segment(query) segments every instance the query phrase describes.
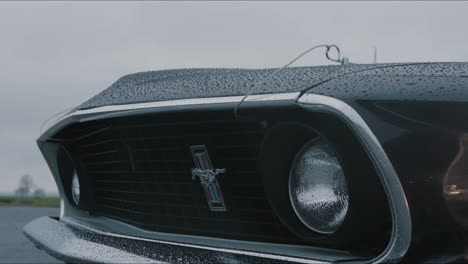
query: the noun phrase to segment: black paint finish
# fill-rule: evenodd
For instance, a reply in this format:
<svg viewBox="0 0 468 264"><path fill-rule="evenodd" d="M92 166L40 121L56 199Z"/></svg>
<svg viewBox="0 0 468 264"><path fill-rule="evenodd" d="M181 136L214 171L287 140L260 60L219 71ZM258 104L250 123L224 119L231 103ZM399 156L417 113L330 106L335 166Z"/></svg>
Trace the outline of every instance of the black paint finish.
<svg viewBox="0 0 468 264"><path fill-rule="evenodd" d="M468 83L468 63L410 63L406 64L371 64L336 66L304 67L288 68L279 73L258 89L255 93L275 93L300 92L317 93L347 99L364 97L369 98L384 96L432 99L441 94L445 96L449 93L455 97L463 96L468 97L468 91L460 89ZM128 104L179 99L211 97L244 95L259 81L276 69L249 70L243 69L183 69L181 70L172 70L145 72L128 75L121 78L107 89L78 107L84 109L108 105ZM394 91L389 91L393 87L401 87Z"/></svg>
<svg viewBox="0 0 468 264"><path fill-rule="evenodd" d="M468 63L419 63L415 64L381 64L290 68L280 73L255 93L301 92L331 96L344 101L349 104L361 114L379 139L396 170L402 183L409 203L413 225L412 244L405 261L431 261L447 255L457 256L462 255L466 239L466 231L455 223L448 212L442 196L442 181L448 166L458 151L457 136L468 132ZM83 104L78 109L84 109L108 105L125 104L191 98L243 95L249 91L255 83L275 69L257 70L225 69L193 69L138 73L123 77L109 88Z"/></svg>
<svg viewBox="0 0 468 264"><path fill-rule="evenodd" d="M466 231L453 220L448 211L443 196L443 182L447 169L456 156L459 150L458 136L467 132L466 123L459 123L462 116L466 116L468 112L468 103L453 103L449 106L447 102L399 102L392 100L390 101L358 101L356 107L366 120L379 139L398 174L406 195L410 209L413 229L411 246L406 257L406 261L411 263L424 260L431 261L443 256L463 255L466 242Z"/></svg>

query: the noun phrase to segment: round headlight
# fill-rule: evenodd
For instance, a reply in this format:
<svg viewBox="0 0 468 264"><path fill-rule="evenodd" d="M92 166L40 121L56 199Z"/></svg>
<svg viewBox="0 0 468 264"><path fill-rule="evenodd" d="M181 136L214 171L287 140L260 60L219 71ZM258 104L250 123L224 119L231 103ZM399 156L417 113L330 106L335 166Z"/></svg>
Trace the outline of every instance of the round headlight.
<svg viewBox="0 0 468 264"><path fill-rule="evenodd" d="M339 161L331 147L324 140L311 140L301 149L295 158L291 169L289 183L289 193L293 209L302 223L312 230L319 233L326 234L334 233L341 225L344 221L348 210L349 200L348 189L344 173Z"/></svg>
<svg viewBox="0 0 468 264"><path fill-rule="evenodd" d="M71 188L72 198L76 205L78 205L80 200L80 186L77 172L74 170L73 172Z"/></svg>

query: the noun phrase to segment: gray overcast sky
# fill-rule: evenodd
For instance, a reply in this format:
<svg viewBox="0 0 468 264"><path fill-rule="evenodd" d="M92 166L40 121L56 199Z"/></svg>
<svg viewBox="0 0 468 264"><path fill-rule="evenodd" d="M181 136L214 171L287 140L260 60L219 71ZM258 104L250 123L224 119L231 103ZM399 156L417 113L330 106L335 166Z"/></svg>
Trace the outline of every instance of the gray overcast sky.
<svg viewBox="0 0 468 264"><path fill-rule="evenodd" d="M79 104L104 89L124 74L140 71L175 68L200 67L238 67L255 68L280 66L307 48L317 44L334 43L339 45L345 55L353 61L366 63L372 60L373 46L378 47L378 62L424 61L468 61L468 2L329 2L110 2L0 2L0 192L12 192L17 186L18 177L26 173L31 174L37 184L50 192L56 192L55 183L35 143L42 122L55 113ZM319 51L302 58L296 65L312 65L325 63Z"/></svg>

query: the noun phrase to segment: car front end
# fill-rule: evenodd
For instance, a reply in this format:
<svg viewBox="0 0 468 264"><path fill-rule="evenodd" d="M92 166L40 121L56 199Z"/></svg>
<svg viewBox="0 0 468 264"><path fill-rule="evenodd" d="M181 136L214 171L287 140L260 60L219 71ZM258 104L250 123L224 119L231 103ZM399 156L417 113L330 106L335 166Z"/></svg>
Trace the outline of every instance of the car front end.
<svg viewBox="0 0 468 264"><path fill-rule="evenodd" d="M376 64L290 68L276 76L253 95L244 98L254 82L273 70L202 69L149 72L125 76L109 88L59 119L40 136L38 144L54 176L61 198L61 209L59 218L44 217L34 220L24 228L25 234L38 246L54 256L67 262L140 263L152 262L175 263L344 263L433 262L449 263L464 261L467 179L466 170L468 135L468 63L415 63L411 64Z"/></svg>

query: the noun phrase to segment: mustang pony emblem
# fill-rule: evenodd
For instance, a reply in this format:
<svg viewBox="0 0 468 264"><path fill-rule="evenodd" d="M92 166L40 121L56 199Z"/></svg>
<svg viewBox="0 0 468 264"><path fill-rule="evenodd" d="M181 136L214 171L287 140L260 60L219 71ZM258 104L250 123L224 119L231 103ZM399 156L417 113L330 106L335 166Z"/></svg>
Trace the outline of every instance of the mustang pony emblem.
<svg viewBox="0 0 468 264"><path fill-rule="evenodd" d="M201 182L202 180L203 182L203 183L208 185L213 183L216 178L217 175L221 173L225 173L225 169L215 169L215 171L207 170L203 170L196 168L194 169L192 169L192 180L196 180L194 179L198 176Z"/></svg>
<svg viewBox="0 0 468 264"><path fill-rule="evenodd" d="M210 208L213 211L226 211L226 209L222 194L216 176L222 173L225 173L226 169L214 169L205 146L203 145L198 145L196 146L191 146L190 148L195 166L192 170L192 180L194 180L198 177L203 188Z"/></svg>

